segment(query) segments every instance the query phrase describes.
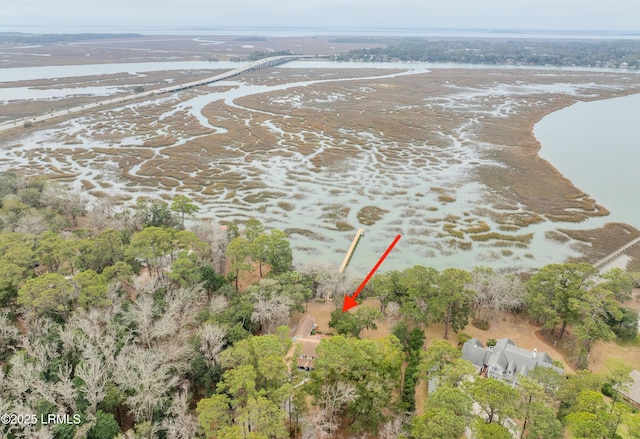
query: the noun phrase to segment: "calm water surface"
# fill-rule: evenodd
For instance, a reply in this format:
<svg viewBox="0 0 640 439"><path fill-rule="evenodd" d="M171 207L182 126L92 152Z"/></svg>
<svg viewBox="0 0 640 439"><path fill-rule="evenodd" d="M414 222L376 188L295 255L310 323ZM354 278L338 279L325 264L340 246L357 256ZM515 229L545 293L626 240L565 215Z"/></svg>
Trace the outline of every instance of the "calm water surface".
<svg viewBox="0 0 640 439"><path fill-rule="evenodd" d="M534 133L541 144L540 156L547 160L577 187L594 198L611 212L609 216L589 221L590 225L607 222L624 222L640 228L640 179L638 175L638 168L640 164L640 94L594 102L580 102L545 117L534 127Z"/></svg>

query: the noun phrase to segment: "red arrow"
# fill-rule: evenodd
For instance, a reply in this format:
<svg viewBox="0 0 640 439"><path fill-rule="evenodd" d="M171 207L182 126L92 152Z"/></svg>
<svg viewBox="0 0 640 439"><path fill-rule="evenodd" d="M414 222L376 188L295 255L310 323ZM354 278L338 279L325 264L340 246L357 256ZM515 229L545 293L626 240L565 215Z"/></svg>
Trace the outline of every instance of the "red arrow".
<svg viewBox="0 0 640 439"><path fill-rule="evenodd" d="M400 240L401 236L399 233L394 240L384 253L376 264L356 290L352 296L345 295L344 300L342 311L345 312L350 309L358 305L358 304L355 300L361 291L365 286L373 275L396 244Z"/></svg>

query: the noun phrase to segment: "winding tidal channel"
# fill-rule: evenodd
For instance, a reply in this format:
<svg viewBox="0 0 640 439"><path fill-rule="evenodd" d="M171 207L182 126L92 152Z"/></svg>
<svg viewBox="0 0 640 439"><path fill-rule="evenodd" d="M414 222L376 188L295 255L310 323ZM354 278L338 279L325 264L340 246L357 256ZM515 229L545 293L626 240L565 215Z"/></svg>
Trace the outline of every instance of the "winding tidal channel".
<svg viewBox="0 0 640 439"><path fill-rule="evenodd" d="M614 220L632 224L638 217L637 204L624 201L638 190L631 163L638 163L638 124L629 120L609 128L587 122L581 109L597 107L594 118L602 120L602 114L627 115L640 104L637 96L583 103L552 113L576 100L602 99L640 89L640 75L596 71L580 72L561 70L414 64L361 64L300 61L177 93L146 98L120 106L109 106L23 130L16 130L0 137L0 169L53 175L92 197L112 196L126 203L140 197L169 198L178 192L192 196L202 207L201 216L219 221L243 221L254 216L270 228L286 229L293 245L295 264L339 265L357 228L366 229L349 269L355 274L364 275L398 233L404 236L380 269L401 269L417 264L438 268L455 267L470 269L481 264L506 269L529 268L580 256L572 240L549 239L550 230L595 227ZM523 191L486 176L518 172L535 186L536 176L499 158L517 149L536 151L532 123L551 112L535 126L535 136L542 144L541 155L590 197L613 213L595 218L587 207L568 205L565 212L583 211L587 221L563 220L545 213L544 205L525 201ZM96 83L94 77L122 72L125 65L104 65L49 69L50 85L34 87L17 81L44 79L42 70L21 67L19 79L4 68L0 103L16 105L23 101L47 103L73 96L110 96L128 89L113 82ZM127 75L144 77L150 71L165 71L165 85L175 81L171 71L211 71L211 63L154 63L126 66ZM579 135L588 127L594 128L591 147ZM79 77L77 84L56 86L57 79ZM566 166L579 157L578 173ZM590 185L596 174L601 185ZM570 181L557 184L571 189ZM233 68L217 63L215 69ZM622 138L635 140L623 145Z"/></svg>

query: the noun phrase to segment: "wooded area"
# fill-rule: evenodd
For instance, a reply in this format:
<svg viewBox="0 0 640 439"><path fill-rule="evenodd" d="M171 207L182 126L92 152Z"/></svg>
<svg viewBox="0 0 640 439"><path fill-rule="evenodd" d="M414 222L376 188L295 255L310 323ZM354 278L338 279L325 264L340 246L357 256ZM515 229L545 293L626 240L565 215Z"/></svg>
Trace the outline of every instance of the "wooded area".
<svg viewBox="0 0 640 439"><path fill-rule="evenodd" d="M625 364L598 375L583 369L592 345L599 340L637 340L638 312L623 305L631 296L634 279L620 269L601 274L587 263L551 264L532 274L504 274L482 266L470 271L450 268L442 271L417 265L403 270L376 274L360 296L379 299L380 310L362 306L347 314L339 311L344 295L352 293L358 281L332 267L294 267L287 235L251 219L240 225L188 220L200 209L187 195L177 195L169 202L145 199L124 207L105 197L90 205L81 195L45 179L27 179L11 173L0 174L0 403L3 413L36 414L36 424L3 424L2 433L9 438L255 438L300 437L302 430L319 438L460 438L469 427L477 438L562 438L565 431L574 437L603 438L640 438L640 415L617 396L616 389L630 384ZM535 319L550 339L562 340L570 327L576 342L576 374L567 374L567 380L548 368L536 368L515 387L494 379L478 378L474 366L462 358L460 347L469 336L461 332L470 323L481 326L508 315ZM288 324L312 300L332 301L337 305L329 326L335 332L320 342L314 369L308 373L293 366L297 353ZM391 336L361 340L362 331L385 319L396 321ZM41 419L48 414L79 415L79 423L45 424ZM443 339L425 340L424 329L435 322L444 324ZM416 389L429 381L430 393L425 401L416 399ZM249 274L255 276L251 285L243 285Z"/></svg>
<svg viewBox="0 0 640 439"><path fill-rule="evenodd" d="M458 39L435 40L424 38L395 38L393 39L380 39L381 47L368 49L355 49L339 56L337 60L372 61L370 62L403 61L440 62L499 65L559 66L602 67L640 69L640 42L636 40L589 41L537 39L476 39L472 40ZM368 41L369 45L375 41Z"/></svg>

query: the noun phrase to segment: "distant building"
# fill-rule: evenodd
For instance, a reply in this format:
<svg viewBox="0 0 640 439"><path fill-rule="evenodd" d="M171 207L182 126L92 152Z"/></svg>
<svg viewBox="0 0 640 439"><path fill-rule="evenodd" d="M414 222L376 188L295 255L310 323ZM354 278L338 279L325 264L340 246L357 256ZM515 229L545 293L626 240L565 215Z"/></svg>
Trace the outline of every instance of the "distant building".
<svg viewBox="0 0 640 439"><path fill-rule="evenodd" d="M635 407L640 409L640 371L634 370L629 373L633 381L627 390L617 390L623 397L625 399L634 405Z"/></svg>
<svg viewBox="0 0 640 439"><path fill-rule="evenodd" d="M532 351L521 348L508 338L499 339L494 347L485 347L477 338L471 338L462 347L462 358L474 364L479 374L508 382L513 384L517 383L519 375L527 376L530 371L537 367L547 367L562 375L563 369L553 366L551 357L543 352Z"/></svg>

